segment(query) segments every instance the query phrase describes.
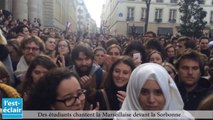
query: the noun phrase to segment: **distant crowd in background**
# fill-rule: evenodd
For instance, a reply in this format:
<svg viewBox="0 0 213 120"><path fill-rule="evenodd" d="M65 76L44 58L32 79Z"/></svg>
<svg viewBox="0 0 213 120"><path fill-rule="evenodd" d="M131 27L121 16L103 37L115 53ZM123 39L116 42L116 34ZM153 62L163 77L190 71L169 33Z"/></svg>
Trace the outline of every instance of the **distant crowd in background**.
<svg viewBox="0 0 213 120"><path fill-rule="evenodd" d="M60 31L53 28L43 28L39 18L34 18L34 21L14 19L10 13L3 13L2 9L0 12L0 26L1 30L0 37L0 98L7 97L22 97L24 101L24 109L29 110L122 110L213 110L213 41L209 38L205 36L194 39L184 36L158 36L155 32L149 31L142 36L135 37L133 36L116 36L103 34L99 33L95 34L79 34L64 30Z"/></svg>

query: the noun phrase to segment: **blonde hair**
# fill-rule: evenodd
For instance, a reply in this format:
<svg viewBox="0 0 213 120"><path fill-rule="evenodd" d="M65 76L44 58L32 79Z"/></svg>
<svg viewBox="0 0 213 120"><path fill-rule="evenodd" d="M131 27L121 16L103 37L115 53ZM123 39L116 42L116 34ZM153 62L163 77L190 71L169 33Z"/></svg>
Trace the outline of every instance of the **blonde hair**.
<svg viewBox="0 0 213 120"><path fill-rule="evenodd" d="M0 83L0 90L4 91L7 97L12 98L20 98L20 94L16 91L16 89L6 84L2 83Z"/></svg>
<svg viewBox="0 0 213 120"><path fill-rule="evenodd" d="M0 31L0 44L5 45L7 44L7 41L3 34L1 28Z"/></svg>
<svg viewBox="0 0 213 120"><path fill-rule="evenodd" d="M163 62L162 66L165 67L167 66L168 67L172 70L175 75L177 74L177 72L175 68L171 63L167 62Z"/></svg>
<svg viewBox="0 0 213 120"><path fill-rule="evenodd" d="M160 55L162 59L162 61L164 61L164 57L161 52L157 51L158 50L154 50L150 52L149 56L148 60L149 59L150 62L150 57L154 54L156 53Z"/></svg>
<svg viewBox="0 0 213 120"><path fill-rule="evenodd" d="M119 50L120 56L122 54L122 50L120 46L115 44L113 44L107 48L107 53L109 53L109 51L113 48L117 48Z"/></svg>

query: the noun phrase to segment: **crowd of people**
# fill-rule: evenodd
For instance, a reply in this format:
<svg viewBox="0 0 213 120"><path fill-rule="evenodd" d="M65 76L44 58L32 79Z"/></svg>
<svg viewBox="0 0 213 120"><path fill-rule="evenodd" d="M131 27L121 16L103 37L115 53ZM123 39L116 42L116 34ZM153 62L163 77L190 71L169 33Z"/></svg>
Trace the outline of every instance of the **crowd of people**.
<svg viewBox="0 0 213 120"><path fill-rule="evenodd" d="M19 97L23 98L25 110L113 110L117 111L128 110L213 110L213 45L211 39L205 36L196 39L183 36L174 36L170 37L157 35L152 31L148 31L145 35L136 37L128 36L115 36L103 34L90 34L86 33L81 35L71 32L64 31L60 32L52 28L43 28L38 17L31 23L25 19L23 21L13 19L10 14L6 16L0 14L0 26L1 30L0 37L0 98L7 97L14 98Z"/></svg>

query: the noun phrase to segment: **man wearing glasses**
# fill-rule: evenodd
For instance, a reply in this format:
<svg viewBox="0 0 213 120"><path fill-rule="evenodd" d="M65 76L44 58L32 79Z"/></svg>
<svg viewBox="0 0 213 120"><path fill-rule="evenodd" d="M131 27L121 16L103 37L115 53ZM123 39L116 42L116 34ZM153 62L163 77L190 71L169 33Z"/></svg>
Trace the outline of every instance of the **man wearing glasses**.
<svg viewBox="0 0 213 120"><path fill-rule="evenodd" d="M29 65L33 59L41 54L44 50L44 44L42 40L39 37L33 36L26 38L22 41L21 45L21 49L23 54L19 61L17 65L17 70L15 71L15 75L20 81L23 76L23 75L27 70Z"/></svg>

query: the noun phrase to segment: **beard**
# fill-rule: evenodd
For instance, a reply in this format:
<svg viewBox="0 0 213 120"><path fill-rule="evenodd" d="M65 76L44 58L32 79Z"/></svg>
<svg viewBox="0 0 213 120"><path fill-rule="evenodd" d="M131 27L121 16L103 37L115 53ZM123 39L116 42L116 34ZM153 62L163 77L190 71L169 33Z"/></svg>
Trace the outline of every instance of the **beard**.
<svg viewBox="0 0 213 120"><path fill-rule="evenodd" d="M90 66L85 66L77 67L76 65L76 70L78 73L80 77L87 75L88 76L92 67L92 63Z"/></svg>
<svg viewBox="0 0 213 120"><path fill-rule="evenodd" d="M34 56L33 54L29 54L24 57L28 65L32 62L31 61L37 56Z"/></svg>

